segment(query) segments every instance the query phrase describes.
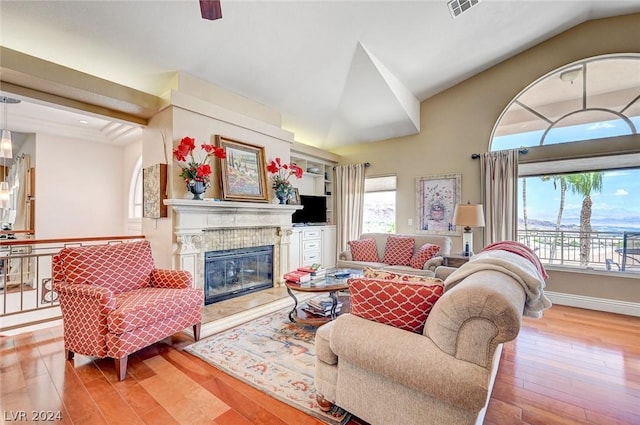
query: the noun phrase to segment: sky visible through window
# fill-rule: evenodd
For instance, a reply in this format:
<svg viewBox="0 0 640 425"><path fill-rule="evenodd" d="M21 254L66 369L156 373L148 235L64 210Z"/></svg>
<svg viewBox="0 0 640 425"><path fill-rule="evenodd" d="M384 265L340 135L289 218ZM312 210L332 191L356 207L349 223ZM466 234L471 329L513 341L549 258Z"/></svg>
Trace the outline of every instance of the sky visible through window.
<svg viewBox="0 0 640 425"><path fill-rule="evenodd" d="M614 232L631 231L640 231L640 167L635 169L627 169L604 171L602 190L591 194L593 203L591 223L594 231L610 231ZM530 229L551 229L556 223L560 201L560 187L554 188L553 181L544 181L539 177L527 177L527 215ZM594 139L631 134L629 126L620 119L596 123L558 128L550 131L544 145L564 142ZM532 132L494 138L491 150L498 150L539 145L543 131ZM564 209L562 217L562 228L568 230L579 230L580 217L583 195L575 194L569 189L566 193ZM522 177L519 181L518 200L519 227L523 229L523 219ZM632 121L638 130L640 127L640 117L632 117Z"/></svg>

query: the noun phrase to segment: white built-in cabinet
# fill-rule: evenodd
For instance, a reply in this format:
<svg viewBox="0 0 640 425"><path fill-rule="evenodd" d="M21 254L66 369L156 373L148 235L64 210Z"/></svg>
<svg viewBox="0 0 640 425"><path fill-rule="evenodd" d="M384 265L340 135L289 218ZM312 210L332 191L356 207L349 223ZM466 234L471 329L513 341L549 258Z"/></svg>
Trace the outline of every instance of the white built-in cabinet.
<svg viewBox="0 0 640 425"><path fill-rule="evenodd" d="M304 172L302 178L293 182L293 185L298 188L300 194L305 195L318 195L327 197L327 218L328 224L334 224L334 164L330 162L304 155L292 153L291 158L291 162L301 167Z"/></svg>
<svg viewBox="0 0 640 425"><path fill-rule="evenodd" d="M336 244L336 228L332 225L324 226L308 226L294 227L290 240L290 253L289 266L291 270L304 266L309 266L315 263L319 263L324 268L331 268L335 267L337 259Z"/></svg>
<svg viewBox="0 0 640 425"><path fill-rule="evenodd" d="M337 261L336 234L336 226L323 226L321 229L322 251L321 250L322 259L321 263L324 267L331 268L335 267Z"/></svg>

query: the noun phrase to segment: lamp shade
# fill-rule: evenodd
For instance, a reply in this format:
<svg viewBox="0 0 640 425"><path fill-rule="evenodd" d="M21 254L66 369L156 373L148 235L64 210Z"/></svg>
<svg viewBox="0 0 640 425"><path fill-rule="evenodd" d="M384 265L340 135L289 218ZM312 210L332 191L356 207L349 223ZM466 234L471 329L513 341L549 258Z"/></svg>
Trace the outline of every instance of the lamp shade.
<svg viewBox="0 0 640 425"><path fill-rule="evenodd" d="M454 211L453 220L453 224L468 227L484 227L485 223L482 204L472 204L469 203L465 204L457 204Z"/></svg>
<svg viewBox="0 0 640 425"><path fill-rule="evenodd" d="M12 158L12 149L11 132L8 130L2 130L2 136L0 140L0 158Z"/></svg>

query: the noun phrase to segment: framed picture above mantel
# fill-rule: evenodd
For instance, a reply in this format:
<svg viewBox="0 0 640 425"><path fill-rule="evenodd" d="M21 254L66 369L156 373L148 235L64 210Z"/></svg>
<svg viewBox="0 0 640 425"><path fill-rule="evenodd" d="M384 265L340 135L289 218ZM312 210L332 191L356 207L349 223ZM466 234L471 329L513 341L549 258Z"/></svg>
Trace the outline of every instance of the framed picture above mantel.
<svg viewBox="0 0 640 425"><path fill-rule="evenodd" d="M222 196L224 200L237 201L269 202L269 190L267 182L265 152L264 147L251 144L219 135L215 135L216 145L225 149L226 153L226 159L220 161Z"/></svg>
<svg viewBox="0 0 640 425"><path fill-rule="evenodd" d="M460 234L457 228L453 223L453 217L456 204L460 204L461 194L461 174L447 174L445 175L438 175L416 178L416 221L419 227L417 231L425 233L448 235L458 235Z"/></svg>

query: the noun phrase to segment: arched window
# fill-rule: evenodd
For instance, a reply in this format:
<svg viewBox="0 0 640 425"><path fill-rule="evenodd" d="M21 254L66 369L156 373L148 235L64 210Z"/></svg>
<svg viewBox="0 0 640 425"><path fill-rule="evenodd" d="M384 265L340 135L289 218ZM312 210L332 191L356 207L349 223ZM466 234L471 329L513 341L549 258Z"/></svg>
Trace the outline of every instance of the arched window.
<svg viewBox="0 0 640 425"><path fill-rule="evenodd" d="M576 62L557 69L535 81L514 98L503 112L494 127L490 151L522 147L538 146L637 134L640 127L640 55L608 55Z"/></svg>
<svg viewBox="0 0 640 425"><path fill-rule="evenodd" d="M620 54L595 57L572 63L555 70L533 82L511 101L495 124L490 144L490 151L529 147L529 154L521 156L518 213L518 239L534 249L543 261L564 266L640 273L640 200L640 54Z"/></svg>

